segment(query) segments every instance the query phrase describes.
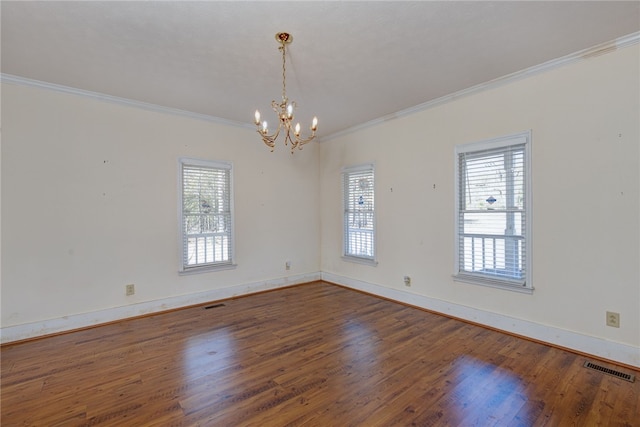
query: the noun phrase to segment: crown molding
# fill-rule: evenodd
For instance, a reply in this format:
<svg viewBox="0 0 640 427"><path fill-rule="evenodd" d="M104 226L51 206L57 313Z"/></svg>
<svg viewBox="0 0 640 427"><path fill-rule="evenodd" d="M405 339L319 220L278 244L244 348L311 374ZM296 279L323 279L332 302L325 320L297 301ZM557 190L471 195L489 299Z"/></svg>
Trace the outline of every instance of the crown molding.
<svg viewBox="0 0 640 427"><path fill-rule="evenodd" d="M179 116L230 126L251 129L256 127L252 124L225 119L218 117L154 104L105 94L37 80L27 78L4 73L0 73L0 82L19 85L39 88L93 99L97 100L141 109L150 111Z"/></svg>
<svg viewBox="0 0 640 427"><path fill-rule="evenodd" d="M324 142L371 127L378 125L385 122L426 110L451 102L458 99L502 86L520 80L553 70L569 64L575 63L640 43L640 31L631 34L555 59L500 77L490 81L473 86L397 112L357 125L321 138L318 142Z"/></svg>
<svg viewBox="0 0 640 427"><path fill-rule="evenodd" d="M327 135L317 138L317 142L321 143L334 139L392 120L430 109L464 97L495 88L570 64L589 59L640 43L640 31L558 58L456 92L391 114ZM150 111L180 116L236 127L248 129L254 129L254 125L250 123L240 122L188 111L109 95L36 80L3 73L0 73L0 82L34 87L91 98L98 100L142 109Z"/></svg>

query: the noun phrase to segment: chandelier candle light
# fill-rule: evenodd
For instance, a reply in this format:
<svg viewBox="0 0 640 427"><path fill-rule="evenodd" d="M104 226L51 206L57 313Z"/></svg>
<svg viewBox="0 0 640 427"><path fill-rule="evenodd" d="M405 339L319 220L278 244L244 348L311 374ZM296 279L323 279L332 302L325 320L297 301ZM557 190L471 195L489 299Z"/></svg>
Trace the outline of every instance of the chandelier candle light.
<svg viewBox="0 0 640 427"><path fill-rule="evenodd" d="M275 142L283 128L286 131L284 139L285 146L291 143L291 151L292 155L295 148L302 149L303 145L313 140L317 129L318 118L314 117L310 129L312 134L307 138L301 138L300 133L300 125L298 122L292 130L292 124L294 117L293 112L297 105L295 101L289 101L286 95L286 71L285 62L286 46L292 42L294 38L288 33L282 32L276 34L275 38L280 45L279 49L282 53L282 101L279 103L273 100L271 104L274 111L278 116L279 120L278 126L276 130L273 134L269 134L268 125L266 121L261 121L261 116L257 109L255 113L255 123L257 127L257 131L261 136L264 143L271 148L272 153L275 146Z"/></svg>

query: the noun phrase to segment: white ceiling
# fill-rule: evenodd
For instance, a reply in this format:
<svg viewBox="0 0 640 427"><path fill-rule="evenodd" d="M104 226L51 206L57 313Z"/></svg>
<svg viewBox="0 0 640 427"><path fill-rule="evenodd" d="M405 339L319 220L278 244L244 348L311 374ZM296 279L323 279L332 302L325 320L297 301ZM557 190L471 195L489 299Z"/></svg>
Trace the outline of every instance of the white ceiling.
<svg viewBox="0 0 640 427"><path fill-rule="evenodd" d="M269 119L271 100L281 98L281 58L274 36L279 31L290 32L294 37L287 56L287 96L298 103L298 117L304 126L316 114L320 120L318 136L326 136L550 60L555 59L640 30L640 1L563 1L535 2L443 1L275 2L107 1L29 2L1 1L2 73L202 114L238 122L251 123L256 107Z"/></svg>

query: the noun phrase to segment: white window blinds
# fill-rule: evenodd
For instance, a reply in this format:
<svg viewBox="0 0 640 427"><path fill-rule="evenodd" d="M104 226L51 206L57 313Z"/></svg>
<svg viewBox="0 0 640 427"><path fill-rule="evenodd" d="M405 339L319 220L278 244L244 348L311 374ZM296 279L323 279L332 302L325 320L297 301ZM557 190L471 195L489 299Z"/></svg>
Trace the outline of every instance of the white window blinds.
<svg viewBox="0 0 640 427"><path fill-rule="evenodd" d="M486 283L528 287L529 259L528 246L529 232L528 195L528 133L526 138L521 136L490 142L471 144L457 150L457 181L458 185L457 204L457 274L470 276Z"/></svg>
<svg viewBox="0 0 640 427"><path fill-rule="evenodd" d="M374 183L374 169L372 164L343 169L344 225L344 255L348 257L355 257L373 261L375 257L375 222Z"/></svg>
<svg viewBox="0 0 640 427"><path fill-rule="evenodd" d="M182 238L182 263L183 271L194 267L228 265L232 263L233 244L232 237L231 172L231 164L188 160L181 160L181 184L182 198L181 202Z"/></svg>

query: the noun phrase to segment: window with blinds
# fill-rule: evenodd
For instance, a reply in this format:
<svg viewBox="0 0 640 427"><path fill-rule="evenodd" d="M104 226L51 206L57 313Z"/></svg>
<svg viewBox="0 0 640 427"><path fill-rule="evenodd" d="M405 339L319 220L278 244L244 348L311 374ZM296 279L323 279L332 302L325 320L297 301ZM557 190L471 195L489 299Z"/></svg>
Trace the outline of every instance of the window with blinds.
<svg viewBox="0 0 640 427"><path fill-rule="evenodd" d="M530 133L521 134L456 147L456 176L457 186L456 209L456 278L483 284L531 289L530 276L530 188L529 156Z"/></svg>
<svg viewBox="0 0 640 427"><path fill-rule="evenodd" d="M344 245L343 250L344 256L375 263L375 215L374 192L374 168L372 164L343 169L343 175L344 233L343 237Z"/></svg>
<svg viewBox="0 0 640 427"><path fill-rule="evenodd" d="M231 165L227 163L203 161L191 159L180 159L181 200L180 204L182 252L182 272L190 269L207 267L211 268L232 266L233 256L233 229L231 173Z"/></svg>

